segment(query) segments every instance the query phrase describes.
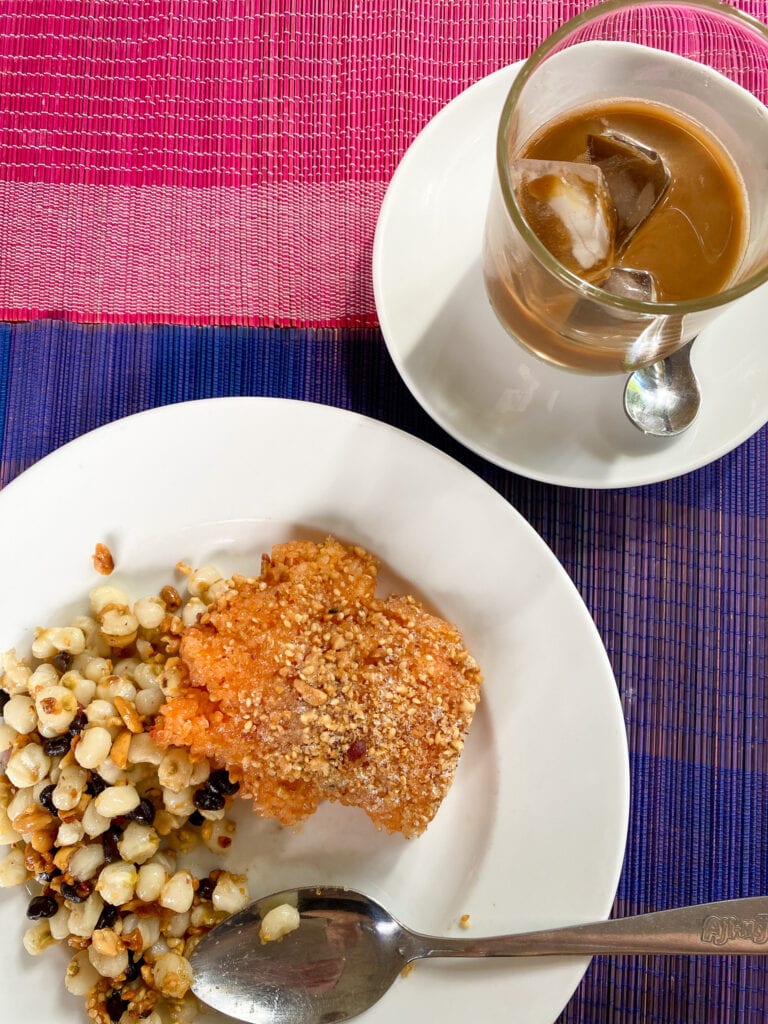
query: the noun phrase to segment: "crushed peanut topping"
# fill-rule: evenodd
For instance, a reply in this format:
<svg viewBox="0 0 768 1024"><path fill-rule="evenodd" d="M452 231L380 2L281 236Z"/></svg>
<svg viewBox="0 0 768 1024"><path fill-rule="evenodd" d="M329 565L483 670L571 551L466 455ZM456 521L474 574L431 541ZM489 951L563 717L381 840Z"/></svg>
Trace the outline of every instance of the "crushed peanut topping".
<svg viewBox="0 0 768 1024"><path fill-rule="evenodd" d="M152 735L162 745L188 746L193 757L207 756L225 765L259 812L293 825L313 813L323 798L364 808L377 826L415 837L429 825L453 779L463 742L479 698L481 673L454 626L426 612L413 597L375 598L378 560L360 547L347 548L331 538L320 545L302 540L279 545L263 559L260 579L234 578L206 613L182 635L180 654L186 675L162 711Z"/></svg>
<svg viewBox="0 0 768 1024"><path fill-rule="evenodd" d="M96 572L102 575L109 576L114 570L114 559L112 553L107 545L100 542L96 544L92 559L93 565Z"/></svg>

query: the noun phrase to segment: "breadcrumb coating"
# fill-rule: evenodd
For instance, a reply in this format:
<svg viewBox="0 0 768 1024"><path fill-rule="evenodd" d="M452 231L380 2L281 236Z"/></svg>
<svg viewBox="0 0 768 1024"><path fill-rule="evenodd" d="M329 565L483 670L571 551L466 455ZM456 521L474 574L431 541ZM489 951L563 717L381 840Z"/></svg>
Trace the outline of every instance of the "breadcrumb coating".
<svg viewBox="0 0 768 1024"><path fill-rule="evenodd" d="M450 786L479 696L482 675L455 627L428 612L412 597L375 598L378 562L370 552L329 539L319 545L305 540L281 544L263 558L260 578L233 577L229 590L183 635L180 654L186 673L177 694L163 707L154 738L164 745L188 746L193 757L207 757L225 766L259 813L291 826L310 816L324 798L363 808L377 826L415 837L430 823Z"/></svg>

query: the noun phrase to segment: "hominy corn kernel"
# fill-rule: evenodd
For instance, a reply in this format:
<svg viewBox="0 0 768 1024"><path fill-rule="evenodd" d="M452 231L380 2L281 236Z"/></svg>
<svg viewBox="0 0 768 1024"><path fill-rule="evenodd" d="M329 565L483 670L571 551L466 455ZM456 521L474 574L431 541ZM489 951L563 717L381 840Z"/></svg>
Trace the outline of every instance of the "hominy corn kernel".
<svg viewBox="0 0 768 1024"><path fill-rule="evenodd" d="M32 698L25 694L14 694L6 704L3 710L3 720L20 735L27 735L34 731L37 725L37 716Z"/></svg>
<svg viewBox="0 0 768 1024"><path fill-rule="evenodd" d="M133 914L128 914L123 920L123 935L128 935L137 929L142 939L142 951L148 948L159 940L161 932L161 928L160 919L155 916L150 917Z"/></svg>
<svg viewBox="0 0 768 1024"><path fill-rule="evenodd" d="M60 685L44 687L37 691L35 698L35 707L38 719L38 727L41 734L47 738L67 732L78 709L78 702L73 692L65 687Z"/></svg>
<svg viewBox="0 0 768 1024"><path fill-rule="evenodd" d="M166 614L166 610L164 602L158 596L147 596L136 601L133 606L133 612L139 624L143 629L150 630L154 630L160 627Z"/></svg>
<svg viewBox="0 0 768 1024"><path fill-rule="evenodd" d="M125 944L113 928L96 928L92 935L92 943L97 953L110 957L114 956L122 950L126 948Z"/></svg>
<svg viewBox="0 0 768 1024"><path fill-rule="evenodd" d="M29 678L28 687L29 694L34 698L37 694L39 690L45 687L58 684L59 680L59 674L54 665L49 663L42 663L36 667Z"/></svg>
<svg viewBox="0 0 768 1024"><path fill-rule="evenodd" d="M99 843L93 843L78 848L69 860L68 869L73 878L79 881L88 881L98 873L103 864L105 859L103 845Z"/></svg>
<svg viewBox="0 0 768 1024"><path fill-rule="evenodd" d="M114 700L117 695L132 702L135 698L137 692L136 688L130 680L123 676L113 673L97 685L97 698L108 701L114 705Z"/></svg>
<svg viewBox="0 0 768 1024"><path fill-rule="evenodd" d="M192 765L187 751L181 748L171 747L165 753L158 767L158 780L164 788L178 794L190 785L192 774Z"/></svg>
<svg viewBox="0 0 768 1024"><path fill-rule="evenodd" d="M97 772L100 777L111 786L125 782L127 778L126 772L115 763L110 756L105 759L98 767Z"/></svg>
<svg viewBox="0 0 768 1024"><path fill-rule="evenodd" d="M61 652L77 655L83 652L85 648L85 636L82 630L76 627L54 627L46 629L38 630L31 648L33 656L41 661L52 657Z"/></svg>
<svg viewBox="0 0 768 1024"><path fill-rule="evenodd" d="M222 872L218 879L212 895L212 902L215 909L228 914L234 914L248 904L249 898L245 877L232 875L227 872Z"/></svg>
<svg viewBox="0 0 768 1024"><path fill-rule="evenodd" d="M164 787L162 791L165 809L174 815L181 817L187 817L194 813L196 809L194 802L194 790L192 786L188 786L178 792Z"/></svg>
<svg viewBox="0 0 768 1024"><path fill-rule="evenodd" d="M13 748L15 739L20 734L4 721L0 721L0 755Z"/></svg>
<svg viewBox="0 0 768 1024"><path fill-rule="evenodd" d="M198 597L192 597L185 605L182 611L182 621L184 626L190 626L195 624L199 618L207 609L207 605Z"/></svg>
<svg viewBox="0 0 768 1024"><path fill-rule="evenodd" d="M150 826L131 821L126 827L121 838L118 842L118 849L122 858L126 861L142 865L157 852L160 842L160 838L155 830Z"/></svg>
<svg viewBox="0 0 768 1024"><path fill-rule="evenodd" d="M289 904L285 903L271 909L263 918L260 927L259 936L262 943L280 940L286 935L300 927L300 916L297 908Z"/></svg>
<svg viewBox="0 0 768 1024"><path fill-rule="evenodd" d="M140 804L140 797L135 787L129 783L124 785L110 786L93 799L98 813L107 818L112 818L128 814Z"/></svg>
<svg viewBox="0 0 768 1024"><path fill-rule="evenodd" d="M232 845L236 830L236 823L232 820L225 817L218 821L205 821L201 829L201 838L208 849L217 854L226 853Z"/></svg>
<svg viewBox="0 0 768 1024"><path fill-rule="evenodd" d="M165 867L156 863L145 863L140 866L135 889L136 896L141 900L148 903L154 902L158 899L169 874Z"/></svg>
<svg viewBox="0 0 768 1024"><path fill-rule="evenodd" d="M96 884L96 888L106 902L116 906L120 906L128 902L133 895L138 874L134 865L123 862L115 862L105 866L100 873Z"/></svg>
<svg viewBox="0 0 768 1024"><path fill-rule="evenodd" d="M77 843L83 838L84 832L84 827L81 821L64 822L60 825L56 837L56 845L60 847L70 847Z"/></svg>
<svg viewBox="0 0 768 1024"><path fill-rule="evenodd" d="M213 565L205 565L192 571L186 578L186 587L189 593L194 597L200 598L202 601L206 601L209 587L221 579L221 573Z"/></svg>
<svg viewBox="0 0 768 1024"><path fill-rule="evenodd" d="M136 694L135 703L136 709L139 714L146 717L155 716L159 711L165 702L165 696L161 688L157 685L142 689Z"/></svg>
<svg viewBox="0 0 768 1024"><path fill-rule="evenodd" d="M91 893L83 903L75 904L71 910L68 924L70 932L74 935L85 938L90 938L98 922L104 907L104 902L98 893Z"/></svg>
<svg viewBox="0 0 768 1024"><path fill-rule="evenodd" d="M96 683L82 675L79 671L71 670L63 674L58 683L72 692L78 703L83 707L87 707L94 698L96 691Z"/></svg>
<svg viewBox="0 0 768 1024"><path fill-rule="evenodd" d="M51 764L51 758L44 752L42 747L34 743L28 743L23 747L17 750L12 754L6 766L5 773L12 784L20 788L30 787L45 777L49 771Z"/></svg>
<svg viewBox="0 0 768 1024"><path fill-rule="evenodd" d="M131 612L110 607L99 615L102 636L112 647L123 649L129 646L136 638L139 626L136 616Z"/></svg>
<svg viewBox="0 0 768 1024"><path fill-rule="evenodd" d="M105 817L99 813L93 801L90 801L83 812L82 821L83 828L86 835L92 838L102 834L111 826L111 820Z"/></svg>
<svg viewBox="0 0 768 1024"><path fill-rule="evenodd" d="M189 871L183 869L174 873L163 886L158 903L163 907L178 913L182 913L190 909L194 898L194 889L192 876Z"/></svg>
<svg viewBox="0 0 768 1024"><path fill-rule="evenodd" d="M156 988L165 996L176 999L180 999L185 995L192 983L193 977L189 961L175 953L169 952L160 956L156 961L153 967L153 978Z"/></svg>
<svg viewBox="0 0 768 1024"><path fill-rule="evenodd" d="M69 924L70 910L62 903L54 915L48 919L50 931L53 938L58 941L66 939L69 935Z"/></svg>
<svg viewBox="0 0 768 1024"><path fill-rule="evenodd" d="M199 1014L199 1004L190 991L181 999L174 999L169 1002L169 1024L192 1024L197 1018Z"/></svg>
<svg viewBox="0 0 768 1024"><path fill-rule="evenodd" d="M110 661L102 657L89 657L87 663L82 670L83 674L88 680L93 682L97 685L104 681L112 672L112 666Z"/></svg>
<svg viewBox="0 0 768 1024"><path fill-rule="evenodd" d="M65 975L65 987L69 993L78 996L85 996L96 985L100 978L99 973L91 963L89 958L87 949L83 949L74 956L67 967Z"/></svg>
<svg viewBox="0 0 768 1024"><path fill-rule="evenodd" d="M159 765L163 758L163 752L156 744L154 740L148 732L132 735L130 742L128 753L128 760L129 764L148 763L154 765Z"/></svg>
<svg viewBox="0 0 768 1024"><path fill-rule="evenodd" d="M207 928L211 927L222 919L222 915L215 911L210 903L205 902L197 905L192 908L190 916L190 922L193 927L198 928L202 927Z"/></svg>
<svg viewBox="0 0 768 1024"><path fill-rule="evenodd" d="M112 737L109 731L102 726L91 726L82 733L79 741L74 751L75 760L84 768L91 770L96 768L108 757L112 744Z"/></svg>
<svg viewBox="0 0 768 1024"><path fill-rule="evenodd" d="M182 913L174 913L170 918L164 929L164 933L166 937L180 938L183 937L190 923L190 918L191 914L189 910Z"/></svg>
<svg viewBox="0 0 768 1024"><path fill-rule="evenodd" d="M3 653L0 663L3 670L0 676L3 681L3 690L12 695L26 693L32 672L29 667L16 657L16 650L12 649Z"/></svg>
<svg viewBox="0 0 768 1024"><path fill-rule="evenodd" d="M78 805L87 784L87 774L79 765L67 765L61 772L51 797L52 804L60 811L70 811Z"/></svg>
<svg viewBox="0 0 768 1024"><path fill-rule="evenodd" d="M39 955L45 949L54 944L56 940L52 937L49 925L48 920L44 919L37 922L25 931L22 940L24 947L29 954L33 956Z"/></svg>
<svg viewBox="0 0 768 1024"><path fill-rule="evenodd" d="M210 765L207 759L192 763L192 771L190 781L190 785L197 786L205 782L209 778L211 770Z"/></svg>
<svg viewBox="0 0 768 1024"><path fill-rule="evenodd" d="M105 728L112 726L116 728L120 727L120 721L115 708L111 701L101 699L97 697L86 706L85 711L89 724L95 725L99 725Z"/></svg>
<svg viewBox="0 0 768 1024"><path fill-rule="evenodd" d="M115 978L123 974L128 966L128 952L125 948L113 956L106 956L97 952L93 945L88 946L88 956L91 964L101 976L108 978Z"/></svg>
<svg viewBox="0 0 768 1024"><path fill-rule="evenodd" d="M7 812L11 822L31 806L33 806L37 803L33 786L20 788L9 801L7 807Z"/></svg>
<svg viewBox="0 0 768 1024"><path fill-rule="evenodd" d="M14 844L21 838L12 825L6 809L0 806L0 846L5 846Z"/></svg>
<svg viewBox="0 0 768 1024"><path fill-rule="evenodd" d="M22 884L27 880L28 874L24 861L24 856L21 850L17 847L13 847L4 857L0 858L0 887L4 888L11 887Z"/></svg>
<svg viewBox="0 0 768 1024"><path fill-rule="evenodd" d="M128 596L125 592L115 585L110 583L100 585L92 589L89 594L90 607L93 614L97 616L109 606L113 606L119 609L128 609L130 605L130 601Z"/></svg>
<svg viewBox="0 0 768 1024"><path fill-rule="evenodd" d="M140 690L158 685L158 677L160 673L160 666L149 663L138 663L132 672L133 681ZM147 652L151 656L151 649Z"/></svg>

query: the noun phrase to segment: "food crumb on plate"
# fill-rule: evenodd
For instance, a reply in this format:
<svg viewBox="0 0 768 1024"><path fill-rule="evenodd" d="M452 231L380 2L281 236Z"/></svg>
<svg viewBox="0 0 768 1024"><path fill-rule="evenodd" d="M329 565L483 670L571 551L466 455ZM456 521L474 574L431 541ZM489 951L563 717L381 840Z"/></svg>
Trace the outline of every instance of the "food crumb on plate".
<svg viewBox="0 0 768 1024"><path fill-rule="evenodd" d="M115 567L114 558L111 551L108 546L101 542L98 542L92 556L93 566L97 573L107 576L113 572Z"/></svg>
<svg viewBox="0 0 768 1024"><path fill-rule="evenodd" d="M467 912L460 917L459 922L459 926L463 929L468 929L471 927L470 916Z"/></svg>

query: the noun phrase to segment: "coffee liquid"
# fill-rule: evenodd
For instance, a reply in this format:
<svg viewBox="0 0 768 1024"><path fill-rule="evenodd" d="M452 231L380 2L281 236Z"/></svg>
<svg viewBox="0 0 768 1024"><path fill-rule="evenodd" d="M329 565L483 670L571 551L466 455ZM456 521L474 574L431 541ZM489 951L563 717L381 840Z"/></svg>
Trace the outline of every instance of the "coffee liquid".
<svg viewBox="0 0 768 1024"><path fill-rule="evenodd" d="M669 302L698 299L716 294L728 287L742 260L748 229L748 209L743 185L734 163L716 139L700 125L667 106L621 99L575 110L545 125L528 141L519 157L567 162L587 160L588 136L615 132L659 153L672 178L667 192L616 259L617 266L650 271L655 277L658 301Z"/></svg>

